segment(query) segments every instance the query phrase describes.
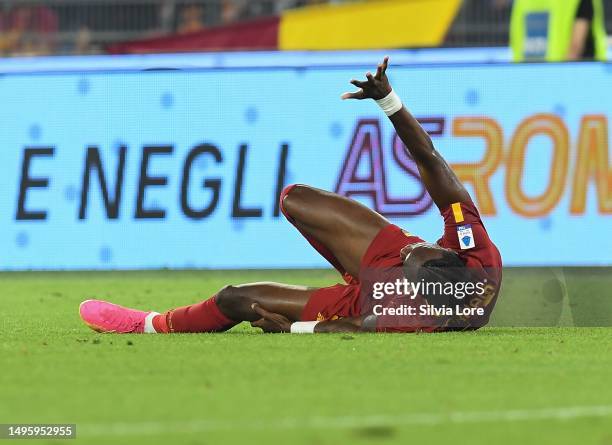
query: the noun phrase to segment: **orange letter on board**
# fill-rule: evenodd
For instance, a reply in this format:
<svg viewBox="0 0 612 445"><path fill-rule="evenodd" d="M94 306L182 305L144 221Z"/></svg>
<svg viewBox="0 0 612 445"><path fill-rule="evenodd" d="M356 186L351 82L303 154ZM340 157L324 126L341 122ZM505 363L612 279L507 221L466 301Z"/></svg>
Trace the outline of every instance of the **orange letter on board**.
<svg viewBox="0 0 612 445"><path fill-rule="evenodd" d="M569 139L568 130L560 118L552 114L537 114L521 122L514 135L510 147L507 164L506 185L507 198L510 206L517 214L529 217L540 217L549 213L558 203L563 193L568 168L569 150ZM531 139L537 135L546 135L553 141L553 157L550 169L550 178L547 188L541 195L533 197L527 196L522 189L522 183L527 147Z"/></svg>
<svg viewBox="0 0 612 445"><path fill-rule="evenodd" d="M462 182L467 182L473 185L475 193L475 199L482 215L496 215L496 208L489 185L489 179L501 164L503 157L503 130L495 120L487 117L458 117L453 122L453 136L460 137L479 137L486 140L486 150L485 155L479 163L466 163L452 164L451 167Z"/></svg>
<svg viewBox="0 0 612 445"><path fill-rule="evenodd" d="M586 199L589 182L593 179L597 192L598 209L601 214L612 214L612 170L609 165L608 146L608 130L607 119L605 115L587 115L582 118L577 148L577 157L573 180L572 194L570 206L570 213L575 215L585 213Z"/></svg>

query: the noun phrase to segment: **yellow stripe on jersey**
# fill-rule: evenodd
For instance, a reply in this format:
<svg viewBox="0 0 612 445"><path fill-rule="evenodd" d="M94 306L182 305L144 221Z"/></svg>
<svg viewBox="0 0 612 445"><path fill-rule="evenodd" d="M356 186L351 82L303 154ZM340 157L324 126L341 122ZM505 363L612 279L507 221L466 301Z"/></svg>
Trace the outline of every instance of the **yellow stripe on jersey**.
<svg viewBox="0 0 612 445"><path fill-rule="evenodd" d="M464 221L464 217L462 211L460 203L453 203L452 205L452 209L454 216L455 221L456 223L460 223Z"/></svg>

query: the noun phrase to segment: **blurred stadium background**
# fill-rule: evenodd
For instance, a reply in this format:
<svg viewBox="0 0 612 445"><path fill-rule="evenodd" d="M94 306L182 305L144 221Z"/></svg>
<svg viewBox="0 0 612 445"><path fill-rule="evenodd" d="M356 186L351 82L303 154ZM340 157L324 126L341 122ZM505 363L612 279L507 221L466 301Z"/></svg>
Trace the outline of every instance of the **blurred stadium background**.
<svg viewBox="0 0 612 445"><path fill-rule="evenodd" d="M0 30L2 34L0 45L3 55L92 54L105 53L113 43L199 31L216 27L278 16L285 11L314 5L348 3L352 0L203 0L191 1L165 0L92 0L88 1L70 0L49 0L41 1L19 0L4 0L0 10ZM508 46L512 0L465 0L460 2L459 8L439 47ZM612 8L609 1L604 0L607 29L612 29ZM410 41L411 29L397 29L397 33L406 35L406 42ZM216 50L224 49L222 44Z"/></svg>
<svg viewBox="0 0 612 445"><path fill-rule="evenodd" d="M520 0L392 0L348 1L284 0L3 0L0 5L0 298L3 316L0 332L5 372L1 373L0 422L78 422L84 443L229 443L290 441L296 443L398 443L429 439L438 444L465 436L465 423L478 423L472 443L610 443L612 403L609 381L612 314L612 174L609 121L612 110L612 67L606 60L567 62L568 57L549 56L550 63L514 63L510 42L512 10ZM389 123L371 103L342 103L338 96L385 55L390 54L392 83L473 194L508 269L491 328L472 335L308 339L285 336L255 336L249 326L238 326L230 335L116 339L93 335L79 322L76 309L82 298L97 297L157 311L205 299L223 285L272 279L321 287L338 279L280 215L276 200L283 185L300 181L351 196L380 211L397 224L432 241L440 235L439 215L413 174L414 165L405 157ZM602 0L592 20L612 32L612 0ZM364 390L338 399L338 380ZM173 388L161 405L155 395L160 388ZM418 384L399 392L408 372ZM456 391L457 382L471 381L471 391ZM542 39L537 23L533 38Z"/></svg>
<svg viewBox="0 0 612 445"><path fill-rule="evenodd" d="M0 14L0 25L2 32L2 51L4 55L87 54L102 54L109 45L137 38L169 35L237 23L243 21L274 16L286 10L326 2L315 0L203 0L186 2L171 0L136 0L132 1L114 0L83 1L75 0L52 0L38 1L8 0L3 2ZM444 46L507 46L511 0L465 0L451 28L445 38ZM612 12L608 9L608 24L612 19Z"/></svg>

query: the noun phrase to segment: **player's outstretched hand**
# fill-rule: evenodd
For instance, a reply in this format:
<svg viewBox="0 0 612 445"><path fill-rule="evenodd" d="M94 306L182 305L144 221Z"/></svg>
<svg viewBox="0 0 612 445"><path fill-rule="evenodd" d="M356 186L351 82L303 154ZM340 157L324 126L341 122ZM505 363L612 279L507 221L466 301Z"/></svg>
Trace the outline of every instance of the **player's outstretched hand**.
<svg viewBox="0 0 612 445"><path fill-rule="evenodd" d="M273 333L290 332L291 326L291 321L282 315L270 312L262 308L255 302L251 307L256 313L262 317L261 319L253 322L251 322L251 326L261 328L265 332Z"/></svg>
<svg viewBox="0 0 612 445"><path fill-rule="evenodd" d="M359 100L368 99L380 100L387 96L392 90L386 72L388 65L389 57L385 57L382 63L378 65L376 74L372 75L370 72L366 73L366 81L351 80L350 83L359 88L359 90L355 92L349 92L342 94L341 98L344 100L349 99L355 99Z"/></svg>

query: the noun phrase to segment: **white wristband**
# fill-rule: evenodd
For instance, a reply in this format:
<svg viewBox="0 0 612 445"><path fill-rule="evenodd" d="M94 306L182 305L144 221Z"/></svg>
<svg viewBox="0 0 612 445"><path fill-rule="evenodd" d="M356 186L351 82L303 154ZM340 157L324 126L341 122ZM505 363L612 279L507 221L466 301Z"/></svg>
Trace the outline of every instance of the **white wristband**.
<svg viewBox="0 0 612 445"><path fill-rule="evenodd" d="M309 321L307 322L295 322L291 324L290 331L292 333L314 333L315 326L320 322L318 321Z"/></svg>
<svg viewBox="0 0 612 445"><path fill-rule="evenodd" d="M387 116L391 116L403 108L403 105L401 100L393 89L387 96L379 100L376 100L376 102L385 113Z"/></svg>

